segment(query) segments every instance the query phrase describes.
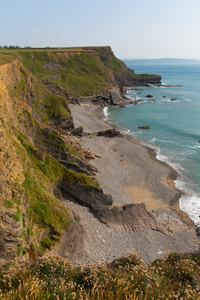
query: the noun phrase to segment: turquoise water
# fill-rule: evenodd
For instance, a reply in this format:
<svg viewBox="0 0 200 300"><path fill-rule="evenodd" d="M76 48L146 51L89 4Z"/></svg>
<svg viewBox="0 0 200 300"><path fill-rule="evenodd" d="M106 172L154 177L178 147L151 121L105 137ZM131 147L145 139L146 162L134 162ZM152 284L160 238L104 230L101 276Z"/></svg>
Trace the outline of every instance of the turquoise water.
<svg viewBox="0 0 200 300"><path fill-rule="evenodd" d="M137 65L134 67L129 61L128 68L135 68L135 73L141 73L158 74L162 76L162 80L163 86L159 87L156 86L136 88L140 90L129 90L127 95L130 99L135 100L140 99L145 101L135 105L130 105L125 108L111 107L106 110L106 115L109 120L128 130L130 134L144 143L147 143L156 150L158 159L165 161L174 167L180 174L176 182L176 186L186 194L180 200L180 206L182 210L187 212L196 225L200 225L200 128L200 65ZM139 126L143 126L146 125L150 126L150 130L142 130L136 128ZM163 85L169 85L173 86L182 85L178 87L166 87ZM153 98L144 97L149 94L153 96ZM170 98L177 98L177 101L171 101ZM157 102L147 102L152 99Z"/></svg>

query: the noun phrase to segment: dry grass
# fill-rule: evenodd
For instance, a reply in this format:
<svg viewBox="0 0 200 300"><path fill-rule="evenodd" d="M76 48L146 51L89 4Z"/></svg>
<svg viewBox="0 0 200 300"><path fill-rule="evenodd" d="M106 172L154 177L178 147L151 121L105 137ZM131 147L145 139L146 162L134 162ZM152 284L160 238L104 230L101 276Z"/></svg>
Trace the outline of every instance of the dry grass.
<svg viewBox="0 0 200 300"><path fill-rule="evenodd" d="M50 299L71 300L75 299L94 300L134 300L175 299L185 300L192 299L200 299L200 253L185 255L179 255L172 253L164 260L158 260L150 265L145 265L139 257L137 253L131 252L125 257L114 261L110 264L106 263L98 264L92 264L85 266L73 267L71 263L64 259L59 257L52 257L42 258L33 264L19 264L15 262L9 265L2 265L0 271L0 298L5 300L10 299L14 300L23 299Z"/></svg>

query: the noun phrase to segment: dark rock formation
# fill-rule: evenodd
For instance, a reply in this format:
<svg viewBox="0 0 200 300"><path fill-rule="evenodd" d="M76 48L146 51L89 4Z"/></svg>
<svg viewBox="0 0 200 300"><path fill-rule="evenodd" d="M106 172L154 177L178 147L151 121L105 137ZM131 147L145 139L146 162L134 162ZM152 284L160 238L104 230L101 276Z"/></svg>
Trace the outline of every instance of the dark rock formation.
<svg viewBox="0 0 200 300"><path fill-rule="evenodd" d="M87 175L92 176L96 175L97 170L98 172L97 168L88 163L84 160L82 159L71 155L70 157L70 161L73 161L71 162L64 160L59 160L59 163L63 164L65 167L69 169L79 173L83 173Z"/></svg>
<svg viewBox="0 0 200 300"><path fill-rule="evenodd" d="M153 84L160 85L161 83L161 76L157 75L139 74L134 74L134 77L132 78L126 78L124 84L124 86L128 87L143 86L148 86Z"/></svg>
<svg viewBox="0 0 200 300"><path fill-rule="evenodd" d="M74 128L74 125L72 116L70 116L66 118L60 118L56 120L53 121L55 126L55 128L60 129L66 130L70 130Z"/></svg>
<svg viewBox="0 0 200 300"><path fill-rule="evenodd" d="M91 187L81 185L75 182L74 183L70 183L64 179L58 181L57 185L57 189L61 191L63 198L68 198L73 199L83 206L88 206L91 210L93 214L97 217L110 228L124 231L156 230L164 233L168 233L169 229L165 226L157 222L155 218L152 214L148 212L144 204L128 204L120 207L116 206L112 206L113 201L111 196L104 194L101 190Z"/></svg>
<svg viewBox="0 0 200 300"><path fill-rule="evenodd" d="M50 61L45 61L44 64L44 68L54 71L59 71L60 67L60 65L52 62Z"/></svg>
<svg viewBox="0 0 200 300"><path fill-rule="evenodd" d="M108 226L113 229L129 231L153 230L159 230L157 231L167 232L167 231L164 227L159 224L159 226L155 218L152 214L148 212L145 205L143 204L126 204L126 205L119 207L104 208L99 210L98 211L97 213L101 220Z"/></svg>
<svg viewBox="0 0 200 300"><path fill-rule="evenodd" d="M72 135L79 136L83 136L83 126L79 126L81 127L78 127L72 130L71 133Z"/></svg>
<svg viewBox="0 0 200 300"><path fill-rule="evenodd" d="M132 103L134 103L134 106L142 102L144 102L144 100L139 99L137 100L136 100Z"/></svg>
<svg viewBox="0 0 200 300"><path fill-rule="evenodd" d="M148 95L144 96L148 98L155 97L153 96L149 94Z"/></svg>
<svg viewBox="0 0 200 300"><path fill-rule="evenodd" d="M139 126L138 129L142 129L149 130L151 128L148 126Z"/></svg>
<svg viewBox="0 0 200 300"><path fill-rule="evenodd" d="M200 236L200 228L199 225L196 229L197 236Z"/></svg>
<svg viewBox="0 0 200 300"><path fill-rule="evenodd" d="M61 191L63 195L63 196L68 195L70 196L83 206L87 206L91 208L94 212L103 207L111 205L113 201L111 196L109 195L105 195L101 189L96 188L86 185L81 185L80 183L76 182L71 182L68 180L62 179L58 181L57 186Z"/></svg>
<svg viewBox="0 0 200 300"><path fill-rule="evenodd" d="M118 136L123 136L119 131L113 128L114 129L110 129L103 131L97 132L97 136L113 137Z"/></svg>

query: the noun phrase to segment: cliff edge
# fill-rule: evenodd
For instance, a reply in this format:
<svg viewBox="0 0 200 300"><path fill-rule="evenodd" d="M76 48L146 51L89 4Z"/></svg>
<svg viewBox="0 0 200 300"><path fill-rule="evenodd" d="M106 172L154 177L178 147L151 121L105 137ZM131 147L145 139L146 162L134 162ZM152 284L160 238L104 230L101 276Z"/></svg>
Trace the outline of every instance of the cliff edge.
<svg viewBox="0 0 200 300"><path fill-rule="evenodd" d="M74 212L69 210L62 202L62 192L78 200L82 197L91 206L97 208L96 199L101 199L101 207L112 204L112 199L108 196L104 195L95 178L96 170L87 163L84 150L76 139L71 135L74 125L68 103L76 103L77 99L91 96L95 99L104 98L112 104L120 104L123 100L123 85L135 84L131 71L127 69L126 65L115 57L110 47L92 47L86 48L25 49L0 49L0 179L0 257L7 260L17 257L21 260L30 261L36 259L38 255L43 255L56 248L59 254L74 259L81 255L84 256L84 251L80 251L80 245L84 245L84 231L79 216ZM157 77L151 80L161 80ZM145 83L149 82L147 76Z"/></svg>

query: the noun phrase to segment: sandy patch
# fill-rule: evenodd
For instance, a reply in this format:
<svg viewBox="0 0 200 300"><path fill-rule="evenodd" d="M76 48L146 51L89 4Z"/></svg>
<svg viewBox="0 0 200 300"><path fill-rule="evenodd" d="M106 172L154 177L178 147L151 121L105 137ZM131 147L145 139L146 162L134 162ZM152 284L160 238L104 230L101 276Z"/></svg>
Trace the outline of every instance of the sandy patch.
<svg viewBox="0 0 200 300"><path fill-rule="evenodd" d="M152 192L145 188L141 186L125 186L124 188L125 192L128 197L128 198L133 200L133 203L138 204L144 203L146 206L147 210L152 211L150 210L165 208L167 207L167 204L162 201L161 199L155 198L155 197Z"/></svg>

